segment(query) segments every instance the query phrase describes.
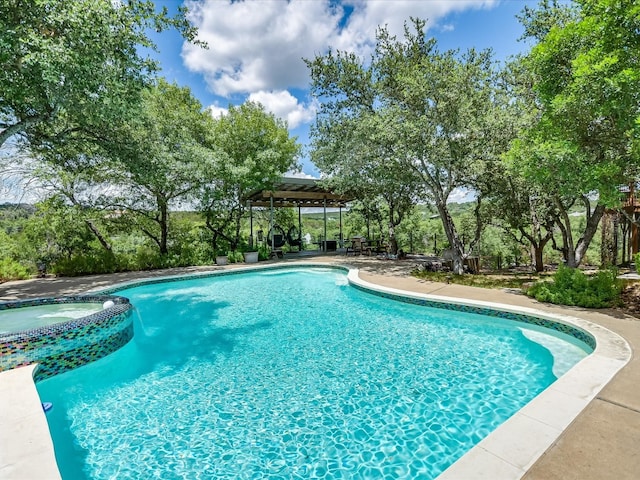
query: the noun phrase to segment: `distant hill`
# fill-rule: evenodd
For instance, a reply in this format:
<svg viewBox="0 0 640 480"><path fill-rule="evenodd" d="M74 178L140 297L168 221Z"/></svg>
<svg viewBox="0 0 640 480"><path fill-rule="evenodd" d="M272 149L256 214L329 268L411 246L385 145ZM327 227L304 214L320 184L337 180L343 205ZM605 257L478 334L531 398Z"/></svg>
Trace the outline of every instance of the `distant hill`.
<svg viewBox="0 0 640 480"><path fill-rule="evenodd" d="M10 209L13 210L24 210L32 213L36 210L35 209L34 205L23 203L15 204L17 203L0 203L0 210L6 210Z"/></svg>
<svg viewBox="0 0 640 480"><path fill-rule="evenodd" d="M26 218L32 215L35 211L35 206L28 204L2 203L0 206L0 220L8 220L20 218Z"/></svg>

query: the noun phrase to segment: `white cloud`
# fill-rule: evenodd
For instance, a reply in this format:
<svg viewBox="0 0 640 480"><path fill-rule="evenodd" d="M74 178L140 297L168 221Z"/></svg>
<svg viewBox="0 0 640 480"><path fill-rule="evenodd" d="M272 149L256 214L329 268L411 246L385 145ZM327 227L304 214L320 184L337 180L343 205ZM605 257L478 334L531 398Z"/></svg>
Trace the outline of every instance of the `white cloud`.
<svg viewBox="0 0 640 480"><path fill-rule="evenodd" d="M207 109L210 113L213 118L218 118L228 113L228 109L226 108L221 107L215 104L214 105L210 105Z"/></svg>
<svg viewBox="0 0 640 480"><path fill-rule="evenodd" d="M475 200L476 196L475 192L471 190L464 188L455 188L451 193L446 203L464 203L469 202Z"/></svg>
<svg viewBox="0 0 640 480"><path fill-rule="evenodd" d="M389 0L374 1L356 0L354 11L348 25L347 30L352 38L366 37L368 42L373 42L377 26L386 26L390 34L400 37L404 34L404 24L412 17L428 20L427 28L432 28L443 17L453 12L482 8L490 8L498 4L498 0L432 0L428 1L400 0L395 1Z"/></svg>
<svg viewBox="0 0 640 480"><path fill-rule="evenodd" d="M311 103L308 107L298 102L298 99L285 90L280 91L260 91L249 94L249 100L260 103L269 111L281 119L286 120L290 129L294 129L303 123L307 123L314 119L316 111L316 105Z"/></svg>
<svg viewBox="0 0 640 480"><path fill-rule="evenodd" d="M284 174L284 177L289 178L294 178L311 179L318 180L319 178L312 175L307 174L303 172L297 171L289 171Z"/></svg>
<svg viewBox="0 0 640 480"><path fill-rule="evenodd" d="M307 69L302 59L325 51L328 39L334 35L342 12L331 8L326 1L251 1L230 3L214 0L187 4L193 11L192 21L199 28L199 37L209 44L207 50L188 44L183 45L183 60L190 70L203 73L212 91L219 95L276 90L283 90L289 87L302 87L307 85Z"/></svg>
<svg viewBox="0 0 640 480"><path fill-rule="evenodd" d="M191 12L190 18L199 31L199 37L210 45L207 50L185 43L182 50L183 62L192 71L202 73L214 94L226 96L236 93L279 92L291 88L305 88L308 84L308 70L302 59L325 53L329 47L355 52L365 57L371 52L377 27L386 25L391 33L398 36L403 34L404 23L412 16L429 20L430 28L448 13L474 8L491 8L499 0L441 0L421 1L409 0L349 1L354 10L345 22L343 7L327 0L269 0L251 1L192 0L187 2Z"/></svg>

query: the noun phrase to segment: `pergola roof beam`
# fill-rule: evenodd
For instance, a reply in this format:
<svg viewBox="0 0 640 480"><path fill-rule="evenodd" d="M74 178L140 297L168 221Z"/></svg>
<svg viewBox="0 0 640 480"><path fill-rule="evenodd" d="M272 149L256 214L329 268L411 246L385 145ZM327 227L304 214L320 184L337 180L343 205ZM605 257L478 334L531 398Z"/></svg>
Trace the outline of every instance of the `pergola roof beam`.
<svg viewBox="0 0 640 480"><path fill-rule="evenodd" d="M319 186L316 180L312 179L288 178L282 178L274 183L273 187L268 190L262 190L254 192L247 197L252 206L261 207L270 207L273 199L273 207L289 207L293 206L308 207L344 207L352 198L334 193Z"/></svg>

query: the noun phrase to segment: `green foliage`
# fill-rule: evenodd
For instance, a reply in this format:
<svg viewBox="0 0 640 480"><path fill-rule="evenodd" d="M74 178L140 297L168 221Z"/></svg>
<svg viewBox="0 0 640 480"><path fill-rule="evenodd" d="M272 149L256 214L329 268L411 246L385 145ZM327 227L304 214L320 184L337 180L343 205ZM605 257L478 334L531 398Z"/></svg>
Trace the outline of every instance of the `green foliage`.
<svg viewBox="0 0 640 480"><path fill-rule="evenodd" d="M530 274L520 274L504 276L500 275L456 275L451 273L441 272L431 272L423 270L413 270L412 276L430 281L444 283L448 283L485 288L520 288L525 284L538 277Z"/></svg>
<svg viewBox="0 0 640 480"><path fill-rule="evenodd" d="M262 105L252 102L246 102L238 107L230 106L228 113L213 121L211 134L213 144L220 157L198 197L198 210L205 216L206 226L211 232L214 248L221 248L221 244L233 250L237 249L241 240L241 222L247 208L245 198L248 194L257 190L271 187L274 181L295 166L301 148L294 137L290 137L286 123L267 112Z"/></svg>
<svg viewBox="0 0 640 480"><path fill-rule="evenodd" d="M258 259L262 261L267 260L270 258L270 250L267 245L261 244L258 248Z"/></svg>
<svg viewBox="0 0 640 480"><path fill-rule="evenodd" d="M164 255L169 252L170 222L170 210L172 206L193 199L196 191L211 179L217 157L209 138L213 124L210 115L202 110L201 104L193 96L188 88L180 88L161 79L154 88L148 89L143 96L144 102L138 118L127 126L124 135L128 142L128 148L124 151L115 150L109 153L117 160L114 182L122 193L114 204L130 213L142 230L158 247L160 254Z"/></svg>
<svg viewBox="0 0 640 480"><path fill-rule="evenodd" d="M35 246L35 261L43 261L51 263L63 258L69 259L73 256L86 253L91 250L90 242L94 239L86 224L83 215L82 209L65 204L61 197L56 196L37 204L35 214L25 223L23 235L26 241Z"/></svg>
<svg viewBox="0 0 640 480"><path fill-rule="evenodd" d="M31 272L25 267L21 264L9 258L0 258L0 282L14 280L26 279L30 277Z"/></svg>
<svg viewBox="0 0 640 480"><path fill-rule="evenodd" d="M633 158L631 145L640 139L639 109L640 85L640 61L636 53L640 47L640 8L636 2L613 0L577 0L576 11L551 27L532 50L528 60L530 66L537 76L536 90L545 107L542 122L551 125L554 136L577 145L583 154L593 156L590 168L580 176L588 175L599 184L601 201L617 204L618 196L616 177L626 173L629 161L638 166L638 158ZM543 11L554 7L542 5Z"/></svg>
<svg viewBox="0 0 640 480"><path fill-rule="evenodd" d="M191 218L182 212L175 212L172 224L172 235L169 247L169 254L178 257L181 265L207 265L213 263L215 258L215 253L209 241L210 238L206 230L202 225L202 221L199 217Z"/></svg>
<svg viewBox="0 0 640 480"><path fill-rule="evenodd" d="M578 269L561 266L554 275L552 282L539 282L535 284L527 291L527 295L534 297L538 301L563 305L578 306L589 308L601 308L614 306L618 303L622 289L622 282L617 279L617 269L600 270L594 275L590 277Z"/></svg>
<svg viewBox="0 0 640 480"><path fill-rule="evenodd" d="M448 211L448 199L455 188L464 187L478 190L491 163L495 161L515 134L514 119L510 114L509 100L500 89L489 51L439 51L434 40L425 33L426 21L412 19L411 25L406 25L404 38L400 40L383 27L378 30L372 62L367 62L348 52L330 53L307 62L312 77L312 91L320 103L316 124L312 129L313 147L312 158L323 172L345 191L353 192L370 201L380 197L386 202L389 214L384 223L396 227L409 212L417 200L434 202L453 252L455 270L461 273L464 246ZM391 245L394 239L389 231Z"/></svg>
<svg viewBox="0 0 640 480"><path fill-rule="evenodd" d="M18 234L14 237L6 233L4 229L0 228L0 258L5 259L10 259L16 261L20 259L22 255L24 248L21 248L20 242L17 240Z"/></svg>
<svg viewBox="0 0 640 480"><path fill-rule="evenodd" d="M635 267L637 272L640 273L640 253L638 253L633 257L634 259Z"/></svg>
<svg viewBox="0 0 640 480"><path fill-rule="evenodd" d="M75 254L70 257L61 258L47 266L47 272L63 276L75 276L91 274L112 273L123 270L114 254L104 250L98 250L90 252Z"/></svg>
<svg viewBox="0 0 640 480"><path fill-rule="evenodd" d="M160 268L167 268L169 265L168 256L160 254L157 249L150 247L152 246L145 245L138 249L134 257L134 265L141 270L148 270Z"/></svg>
<svg viewBox="0 0 640 480"><path fill-rule="evenodd" d="M136 103L140 89L148 82L159 66L143 53L154 46L148 36L150 29L161 30L175 26L187 40L195 40L195 31L187 22L184 8L180 8L176 17L170 18L166 12L157 13L152 2L144 0L131 0L126 2L47 0L3 0L0 4L0 107L0 146L8 139L19 133L31 143L44 140L63 141L67 135L60 132L85 131L100 132L100 128L123 116L128 116L129 106Z"/></svg>
<svg viewBox="0 0 640 480"><path fill-rule="evenodd" d="M244 261L244 257L243 252L239 251L232 251L227 254L229 264L230 263L241 263Z"/></svg>
<svg viewBox="0 0 640 480"><path fill-rule="evenodd" d="M525 27L525 34L539 41L522 61L522 67L529 73L522 83L529 86L530 105L538 112L533 123L514 142L511 155L520 172L552 201L556 209L554 221L563 238L563 255L568 266L578 267L592 239L605 207L617 207L620 203L619 186L637 180L640 163L637 155L640 131L640 59L635 53L640 49L640 8L636 2L612 0L576 0L570 7L564 2L543 0L535 10L526 8L520 19ZM576 201L587 205L595 191L599 202L594 208L586 208L585 225L577 241L571 235L567 211Z"/></svg>

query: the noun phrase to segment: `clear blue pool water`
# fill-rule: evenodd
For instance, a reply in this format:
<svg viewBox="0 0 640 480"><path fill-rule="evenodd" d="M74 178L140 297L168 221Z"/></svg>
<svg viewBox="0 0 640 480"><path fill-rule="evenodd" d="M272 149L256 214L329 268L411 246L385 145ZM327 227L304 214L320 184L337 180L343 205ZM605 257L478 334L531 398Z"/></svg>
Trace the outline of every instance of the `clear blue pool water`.
<svg viewBox="0 0 640 480"><path fill-rule="evenodd" d="M295 479L433 478L549 385L560 374L588 354L588 347L559 334L495 318L423 307L389 300L348 286L345 272L326 269L286 269L148 285L119 291L138 308L134 340L120 350L96 362L37 384L42 400L53 402L54 408L47 414L63 479L245 479L254 478Z"/></svg>

